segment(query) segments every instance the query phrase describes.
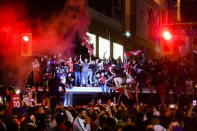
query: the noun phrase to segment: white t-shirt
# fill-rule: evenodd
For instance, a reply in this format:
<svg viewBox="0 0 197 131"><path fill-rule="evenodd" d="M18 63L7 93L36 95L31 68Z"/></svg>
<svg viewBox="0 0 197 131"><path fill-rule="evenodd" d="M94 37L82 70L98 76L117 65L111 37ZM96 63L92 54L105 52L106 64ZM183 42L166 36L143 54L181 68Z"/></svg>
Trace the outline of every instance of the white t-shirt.
<svg viewBox="0 0 197 131"><path fill-rule="evenodd" d="M85 124L85 121L79 117L78 117L74 120L73 125L73 131L91 131L90 125L88 124L85 126L84 122Z"/></svg>
<svg viewBox="0 0 197 131"><path fill-rule="evenodd" d="M166 130L163 126L159 125L154 125L153 127L154 131L166 131Z"/></svg>

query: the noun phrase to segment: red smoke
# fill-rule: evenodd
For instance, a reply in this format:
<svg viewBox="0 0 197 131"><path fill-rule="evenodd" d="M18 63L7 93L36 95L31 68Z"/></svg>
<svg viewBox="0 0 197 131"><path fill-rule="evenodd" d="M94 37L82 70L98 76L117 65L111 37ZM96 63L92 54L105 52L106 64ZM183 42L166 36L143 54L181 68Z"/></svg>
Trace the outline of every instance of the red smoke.
<svg viewBox="0 0 197 131"><path fill-rule="evenodd" d="M33 43L34 48L33 48L37 55L38 54L47 53L51 54L55 54L64 53L64 55L68 56L72 56L74 47L73 40L77 33L80 35L80 38L86 38L87 27L90 21L89 18L86 6L86 0L68 0L65 4L63 10L58 13L52 15L47 21L43 21L42 19L38 19L36 22L37 27L36 30L36 36L34 36L34 45Z"/></svg>
<svg viewBox="0 0 197 131"><path fill-rule="evenodd" d="M5 5L2 7L0 7L0 43L1 47L0 49L1 53L5 56L10 56L17 55L18 51L20 50L19 39L20 39L19 37L20 33L25 32L26 32L29 27L29 23L27 22L28 20L25 13L25 9L24 7L23 9L21 4L17 4L13 5Z"/></svg>
<svg viewBox="0 0 197 131"><path fill-rule="evenodd" d="M62 10L58 12L53 13L47 20L43 20L43 18L32 19L27 12L26 4L5 5L0 7L0 47L1 67L0 72L3 72L3 81L7 84L8 82L19 86L24 86L24 82L28 75L31 71L31 67L32 57L21 57L20 33L32 32L33 41L32 46L33 46L32 50L33 50L32 54L34 55L55 54L64 53L65 56L72 56L74 47L73 41L76 34L80 34L79 35L82 40L83 38L87 40L86 33L88 29L87 27L90 22L86 5L86 0L67 0ZM88 43L84 40L83 43L85 46Z"/></svg>
<svg viewBox="0 0 197 131"><path fill-rule="evenodd" d="M29 58L20 56L20 45L20 33L29 31L29 24L25 9L22 4L14 4L10 5L2 5L0 8L0 48L1 66L0 71L2 76L1 78L1 82L5 84L9 84L16 85L22 87L25 79L31 69L31 64Z"/></svg>

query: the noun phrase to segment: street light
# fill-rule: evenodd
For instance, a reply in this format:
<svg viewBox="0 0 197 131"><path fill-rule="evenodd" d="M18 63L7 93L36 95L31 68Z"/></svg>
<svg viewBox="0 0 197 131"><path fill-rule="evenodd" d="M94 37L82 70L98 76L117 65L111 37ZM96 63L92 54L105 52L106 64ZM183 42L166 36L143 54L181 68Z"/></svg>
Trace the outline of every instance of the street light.
<svg viewBox="0 0 197 131"><path fill-rule="evenodd" d="M130 38L131 34L129 31L126 31L124 35L128 38Z"/></svg>

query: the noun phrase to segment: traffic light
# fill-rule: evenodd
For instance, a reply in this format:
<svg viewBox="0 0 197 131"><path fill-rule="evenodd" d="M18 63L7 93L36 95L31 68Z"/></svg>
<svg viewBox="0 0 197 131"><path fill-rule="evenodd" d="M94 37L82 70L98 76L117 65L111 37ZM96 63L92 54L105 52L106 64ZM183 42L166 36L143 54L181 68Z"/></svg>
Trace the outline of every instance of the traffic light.
<svg viewBox="0 0 197 131"><path fill-rule="evenodd" d="M175 54L179 53L179 47L184 45L185 41L185 30L182 28L178 26L174 25L167 25L169 26L165 26L162 28L161 37L161 47L163 54Z"/></svg>
<svg viewBox="0 0 197 131"><path fill-rule="evenodd" d="M32 33L22 33L21 36L21 56L31 56L32 54Z"/></svg>
<svg viewBox="0 0 197 131"><path fill-rule="evenodd" d="M163 34L163 38L166 40L171 40L172 38L172 36L170 32L168 31L164 31Z"/></svg>
<svg viewBox="0 0 197 131"><path fill-rule="evenodd" d="M164 30L162 31L161 40L161 45L162 53L166 55L167 54L173 54L173 36L170 30Z"/></svg>
<svg viewBox="0 0 197 131"><path fill-rule="evenodd" d="M24 37L23 35L23 39L26 43L27 42L29 41L29 37L25 35Z"/></svg>

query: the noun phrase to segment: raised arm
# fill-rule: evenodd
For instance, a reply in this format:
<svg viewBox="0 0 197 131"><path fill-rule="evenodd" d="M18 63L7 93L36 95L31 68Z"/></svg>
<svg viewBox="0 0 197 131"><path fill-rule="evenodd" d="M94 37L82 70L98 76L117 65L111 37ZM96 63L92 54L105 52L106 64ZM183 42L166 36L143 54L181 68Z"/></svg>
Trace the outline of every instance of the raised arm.
<svg viewBox="0 0 197 131"><path fill-rule="evenodd" d="M82 63L83 63L81 56L80 54L79 62Z"/></svg>
<svg viewBox="0 0 197 131"><path fill-rule="evenodd" d="M121 105L126 112L127 110L127 109L125 105L124 106L123 102L121 102Z"/></svg>

